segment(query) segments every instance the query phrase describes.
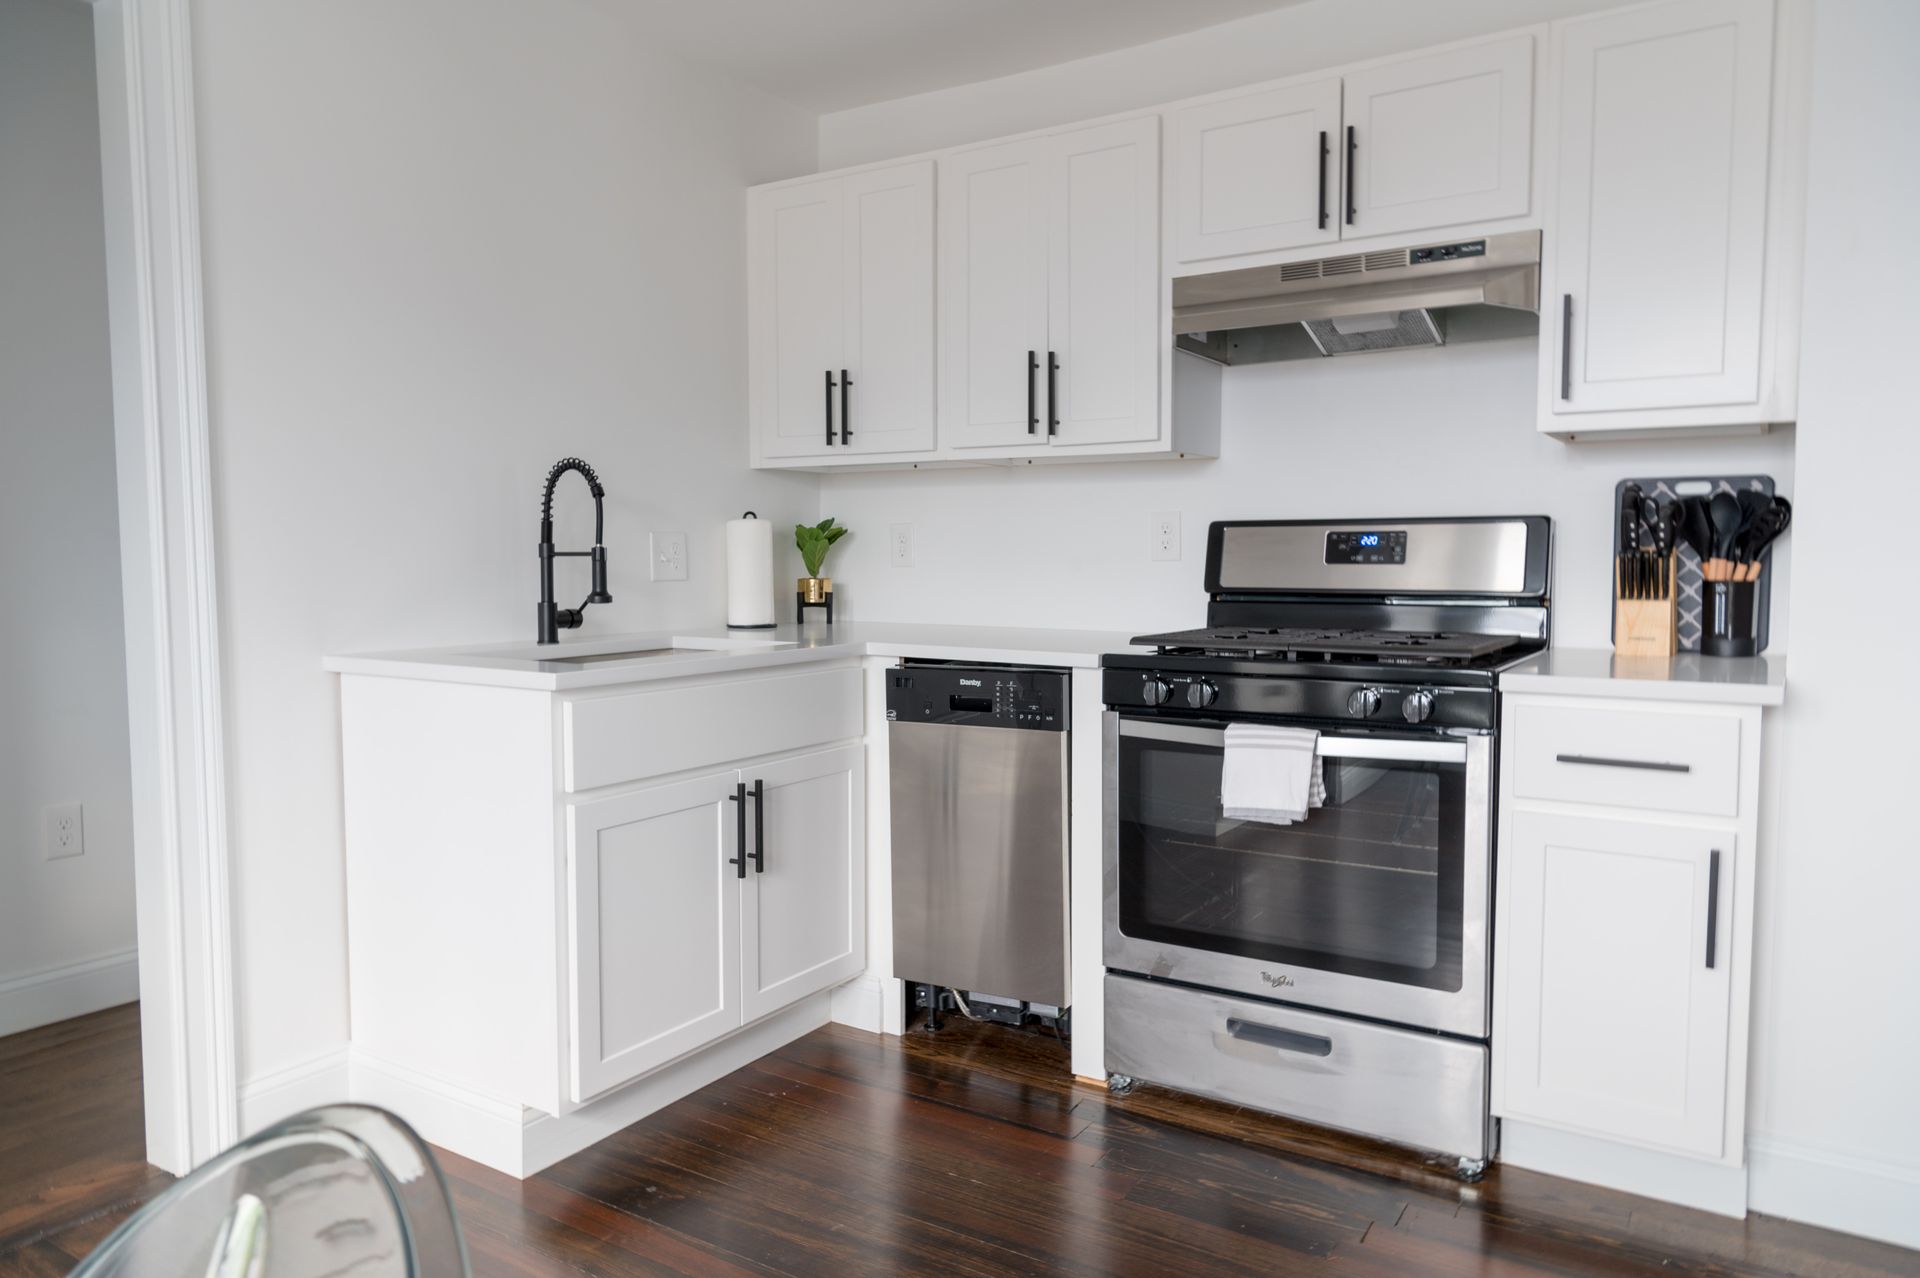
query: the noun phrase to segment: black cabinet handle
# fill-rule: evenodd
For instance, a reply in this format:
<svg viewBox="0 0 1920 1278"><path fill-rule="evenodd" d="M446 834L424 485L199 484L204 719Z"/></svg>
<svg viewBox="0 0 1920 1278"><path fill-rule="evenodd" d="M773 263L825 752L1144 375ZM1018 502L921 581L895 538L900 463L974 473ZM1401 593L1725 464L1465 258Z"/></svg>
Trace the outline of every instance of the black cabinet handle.
<svg viewBox="0 0 1920 1278"><path fill-rule="evenodd" d="M826 430L826 444L831 447L836 442L833 421L833 394L835 383L832 370L825 370L825 387L824 418Z"/></svg>
<svg viewBox="0 0 1920 1278"><path fill-rule="evenodd" d="M1030 349L1027 353L1027 382L1026 386L1027 398L1028 431L1030 435L1037 433L1038 419L1036 396L1036 380L1038 365L1037 352Z"/></svg>
<svg viewBox="0 0 1920 1278"><path fill-rule="evenodd" d="M851 427L849 393L851 378L848 370L841 369L840 397L841 419L840 433L842 445L849 444L852 436Z"/></svg>
<svg viewBox="0 0 1920 1278"><path fill-rule="evenodd" d="M1357 134L1355 126L1348 125L1346 129L1347 143L1345 172L1346 224L1353 225L1356 219L1357 209L1354 190L1355 160L1357 149Z"/></svg>
<svg viewBox="0 0 1920 1278"><path fill-rule="evenodd" d="M1048 356L1047 393L1048 402L1049 436L1057 435L1059 424L1057 397L1057 376L1060 366L1056 353L1050 350Z"/></svg>
<svg viewBox="0 0 1920 1278"><path fill-rule="evenodd" d="M1571 327L1573 307L1572 295L1563 293L1561 324L1560 377L1560 400L1570 400L1571 384Z"/></svg>
<svg viewBox="0 0 1920 1278"><path fill-rule="evenodd" d="M1229 1035L1237 1040L1313 1056L1326 1057L1332 1052L1332 1041L1328 1038L1229 1017L1226 1024Z"/></svg>
<svg viewBox="0 0 1920 1278"><path fill-rule="evenodd" d="M1690 764L1658 761L1649 761L1574 754L1558 754L1555 759L1558 763L1686 774L1690 772Z"/></svg>
<svg viewBox="0 0 1920 1278"><path fill-rule="evenodd" d="M1717 952L1717 912L1719 893L1720 851L1715 849L1710 852L1708 893L1709 897L1706 927L1705 966L1710 970L1715 968Z"/></svg>
<svg viewBox="0 0 1920 1278"><path fill-rule="evenodd" d="M736 856L728 859L727 863L736 867L736 877L743 880L746 876L747 850L746 808L747 788L744 782L739 782L733 795L727 797L736 804Z"/></svg>
<svg viewBox="0 0 1920 1278"><path fill-rule="evenodd" d="M762 779L756 778L752 786L751 794L754 804L754 850L752 855L756 873L764 873L765 834L764 825L764 795Z"/></svg>
<svg viewBox="0 0 1920 1278"><path fill-rule="evenodd" d="M1329 149L1327 132L1323 130L1319 132L1318 153L1318 229L1326 229L1328 225L1327 185Z"/></svg>

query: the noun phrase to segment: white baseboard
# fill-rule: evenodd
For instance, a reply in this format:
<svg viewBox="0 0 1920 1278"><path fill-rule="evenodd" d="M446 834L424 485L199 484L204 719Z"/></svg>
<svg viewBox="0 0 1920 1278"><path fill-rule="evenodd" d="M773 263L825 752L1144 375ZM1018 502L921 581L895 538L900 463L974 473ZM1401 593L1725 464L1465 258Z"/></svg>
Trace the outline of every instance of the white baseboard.
<svg viewBox="0 0 1920 1278"><path fill-rule="evenodd" d="M1745 1217L1747 1207L1747 1168L1622 1145L1609 1141L1506 1119L1502 1120L1499 1159L1506 1164L1737 1218Z"/></svg>
<svg viewBox="0 0 1920 1278"><path fill-rule="evenodd" d="M402 1117L428 1142L522 1179L604 1138L829 1022L832 999L824 991L565 1115L552 1115L460 1088L354 1049L351 1054L351 1090L354 1100L387 1108Z"/></svg>
<svg viewBox="0 0 1920 1278"><path fill-rule="evenodd" d="M47 967L0 980L0 1037L136 1001L139 996L137 950L129 949L84 960Z"/></svg>
<svg viewBox="0 0 1920 1278"><path fill-rule="evenodd" d="M883 998L881 982L873 976L861 976L831 990L831 1022L875 1033L883 1032Z"/></svg>
<svg viewBox="0 0 1920 1278"><path fill-rule="evenodd" d="M1750 1138L1750 1205L1754 1211L1871 1238L1904 1247L1920 1249L1920 1167L1898 1165L1800 1145L1757 1134Z"/></svg>
<svg viewBox="0 0 1920 1278"><path fill-rule="evenodd" d="M340 1046L244 1082L239 1089L239 1121L242 1136L250 1135L281 1119L320 1106L345 1102L352 1097L348 1047Z"/></svg>

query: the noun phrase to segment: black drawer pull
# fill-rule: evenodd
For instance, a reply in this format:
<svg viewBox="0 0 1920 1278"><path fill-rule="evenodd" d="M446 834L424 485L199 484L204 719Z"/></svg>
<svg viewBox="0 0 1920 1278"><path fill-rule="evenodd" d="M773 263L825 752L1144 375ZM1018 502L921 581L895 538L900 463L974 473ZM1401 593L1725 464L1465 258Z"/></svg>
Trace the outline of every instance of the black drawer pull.
<svg viewBox="0 0 1920 1278"><path fill-rule="evenodd" d="M1329 151L1327 131L1321 130L1318 136L1319 161L1318 166L1318 229L1327 229L1329 217L1327 199L1328 189L1328 174L1327 170Z"/></svg>
<svg viewBox="0 0 1920 1278"><path fill-rule="evenodd" d="M835 432L833 422L833 398L835 386L835 379L831 370L824 370L825 382L824 417L826 432L826 443L829 447L835 444Z"/></svg>
<svg viewBox="0 0 1920 1278"><path fill-rule="evenodd" d="M1690 772L1690 765L1682 763L1637 760L1574 754L1557 754L1556 761L1565 764L1605 767L1686 774Z"/></svg>
<svg viewBox="0 0 1920 1278"><path fill-rule="evenodd" d="M1036 400L1036 376L1038 367L1037 352L1030 349L1027 353L1027 381L1026 385L1027 399L1028 431L1030 435L1037 433L1038 419Z"/></svg>
<svg viewBox="0 0 1920 1278"><path fill-rule="evenodd" d="M850 410L849 395L851 383L850 373L844 368L841 372L840 395L841 421L840 433L842 445L849 444L851 440Z"/></svg>
<svg viewBox="0 0 1920 1278"><path fill-rule="evenodd" d="M1563 299L1561 323L1560 386L1559 396L1561 400L1570 400L1572 387L1571 354L1571 328L1573 316L1573 300L1571 294L1564 294Z"/></svg>
<svg viewBox="0 0 1920 1278"><path fill-rule="evenodd" d="M762 779L755 778L751 790L751 797L754 803L754 849L752 856L756 873L764 873L765 836L764 817L765 804Z"/></svg>
<svg viewBox="0 0 1920 1278"><path fill-rule="evenodd" d="M1242 1020L1238 1018L1228 1018L1226 1031L1236 1040L1303 1054L1321 1057L1330 1055L1333 1044L1328 1038Z"/></svg>

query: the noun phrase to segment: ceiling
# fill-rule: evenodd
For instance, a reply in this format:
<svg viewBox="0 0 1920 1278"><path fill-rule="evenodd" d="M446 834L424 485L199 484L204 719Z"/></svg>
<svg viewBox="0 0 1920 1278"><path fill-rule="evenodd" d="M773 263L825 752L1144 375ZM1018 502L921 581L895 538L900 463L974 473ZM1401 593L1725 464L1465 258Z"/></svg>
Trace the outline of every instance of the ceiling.
<svg viewBox="0 0 1920 1278"><path fill-rule="evenodd" d="M1149 42L1294 4L1301 0L627 0L649 30L688 57L741 79L795 105L825 113L1011 74Z"/></svg>

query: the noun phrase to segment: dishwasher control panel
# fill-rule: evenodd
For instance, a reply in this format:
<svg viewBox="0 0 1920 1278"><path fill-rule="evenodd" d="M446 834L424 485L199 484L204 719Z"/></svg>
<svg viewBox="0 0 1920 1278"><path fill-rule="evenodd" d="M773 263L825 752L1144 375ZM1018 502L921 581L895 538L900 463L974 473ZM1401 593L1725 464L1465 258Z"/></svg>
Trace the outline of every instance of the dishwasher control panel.
<svg viewBox="0 0 1920 1278"><path fill-rule="evenodd" d="M1009 667L925 665L904 667L888 672L887 713L888 721L995 727L1045 731L1067 730L1068 676L1064 671Z"/></svg>

